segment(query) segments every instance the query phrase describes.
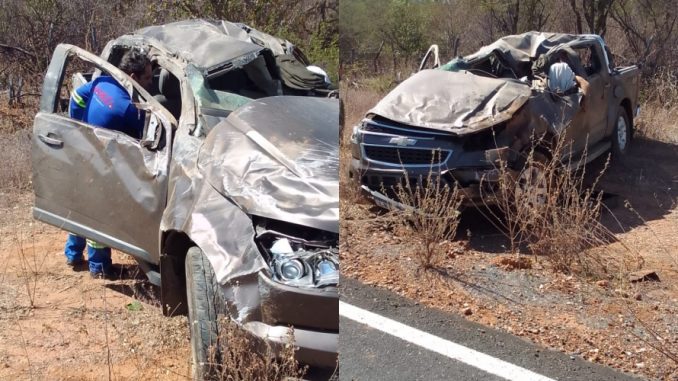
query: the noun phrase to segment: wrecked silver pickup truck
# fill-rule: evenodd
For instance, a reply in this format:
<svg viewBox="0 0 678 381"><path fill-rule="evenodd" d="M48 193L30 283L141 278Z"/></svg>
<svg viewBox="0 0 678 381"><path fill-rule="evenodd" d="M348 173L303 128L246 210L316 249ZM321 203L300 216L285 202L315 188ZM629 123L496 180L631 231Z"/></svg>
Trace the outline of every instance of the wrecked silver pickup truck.
<svg viewBox="0 0 678 381"><path fill-rule="evenodd" d="M633 134L633 119L638 109L639 72L636 66L616 68L601 36L529 32L505 37L468 56L456 58L441 67L435 45L429 50L418 72L400 84L380 101L353 130L350 175L382 206L393 205L394 194L389 193L397 183L416 184L432 172L448 185L458 185L467 197L466 204L474 204L481 200L482 187L495 188L499 160L506 162L510 170L520 171L528 152L534 148L534 136L544 137L541 141L551 142L563 136L571 146L560 159L564 162L584 164L611 150L614 155L625 155ZM435 70L423 69L432 58Z"/></svg>
<svg viewBox="0 0 678 381"><path fill-rule="evenodd" d="M287 342L289 327L294 327L293 336L298 358L305 363L331 367L336 366L338 335L338 132L339 102L326 97L329 89L322 76L305 89L306 81L288 82L279 57L289 64L294 52L290 43L239 24L194 20L143 29L109 42L100 57L74 46L62 44L56 48L45 78L39 112L35 118L33 133L33 182L35 195L34 218L133 255L151 283L161 286L161 301L165 315L189 313L194 376L201 379L212 371L208 355L219 339L220 316L225 316L253 335L272 344L274 349ZM118 81L145 112L146 124L141 140L114 130L99 128L68 117L67 105L69 92L84 82L89 69L89 76L108 75ZM154 69L154 89L147 91L115 66L131 47L147 52Z"/></svg>

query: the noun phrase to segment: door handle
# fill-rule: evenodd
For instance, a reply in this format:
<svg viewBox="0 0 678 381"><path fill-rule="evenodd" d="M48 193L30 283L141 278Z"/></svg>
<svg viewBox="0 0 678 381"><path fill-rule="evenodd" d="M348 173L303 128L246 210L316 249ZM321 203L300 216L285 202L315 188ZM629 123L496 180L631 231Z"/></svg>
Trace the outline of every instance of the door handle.
<svg viewBox="0 0 678 381"><path fill-rule="evenodd" d="M56 135L50 132L51 133L43 134L38 134L39 139L45 143L49 145L58 147L59 148L63 147L63 141L51 136L56 136Z"/></svg>

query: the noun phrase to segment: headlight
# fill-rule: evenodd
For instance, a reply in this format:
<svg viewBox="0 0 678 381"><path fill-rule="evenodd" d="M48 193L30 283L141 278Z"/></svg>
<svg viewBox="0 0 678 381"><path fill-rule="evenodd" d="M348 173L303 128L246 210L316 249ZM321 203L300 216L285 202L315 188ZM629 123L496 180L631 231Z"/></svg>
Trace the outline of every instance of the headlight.
<svg viewBox="0 0 678 381"><path fill-rule="evenodd" d="M312 241L290 236L274 231L261 231L256 240L260 249L266 258L270 268L273 279L286 284L303 287L316 287L337 286L339 279L339 268L338 249L335 240L328 241L322 240Z"/></svg>
<svg viewBox="0 0 678 381"><path fill-rule="evenodd" d="M339 272L338 265L334 262L328 259L323 259L317 263L315 271L315 275L316 283L321 286L326 285L334 284L338 284L339 278Z"/></svg>
<svg viewBox="0 0 678 381"><path fill-rule="evenodd" d="M350 138L351 154L354 159L360 159L360 146L359 142L360 128L362 126L362 122L360 125L357 125L353 127L352 133Z"/></svg>
<svg viewBox="0 0 678 381"><path fill-rule="evenodd" d="M290 260L283 260L279 265L278 271L280 276L284 280L297 280L301 278L304 274L304 266L300 260L296 259Z"/></svg>
<svg viewBox="0 0 678 381"><path fill-rule="evenodd" d="M353 125L352 133L350 137L350 142L353 144L358 144L359 125L355 125L354 127Z"/></svg>

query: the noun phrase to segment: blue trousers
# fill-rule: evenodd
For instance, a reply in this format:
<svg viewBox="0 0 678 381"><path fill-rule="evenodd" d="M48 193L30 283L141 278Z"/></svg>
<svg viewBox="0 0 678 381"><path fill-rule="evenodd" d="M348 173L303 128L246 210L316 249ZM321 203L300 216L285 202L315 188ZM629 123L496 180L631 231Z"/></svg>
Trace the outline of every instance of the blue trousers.
<svg viewBox="0 0 678 381"><path fill-rule="evenodd" d="M89 270L96 273L106 272L112 266L111 253L111 249L91 240L86 240L85 238L69 233L64 252L66 257L70 260L82 259L85 246L87 246Z"/></svg>

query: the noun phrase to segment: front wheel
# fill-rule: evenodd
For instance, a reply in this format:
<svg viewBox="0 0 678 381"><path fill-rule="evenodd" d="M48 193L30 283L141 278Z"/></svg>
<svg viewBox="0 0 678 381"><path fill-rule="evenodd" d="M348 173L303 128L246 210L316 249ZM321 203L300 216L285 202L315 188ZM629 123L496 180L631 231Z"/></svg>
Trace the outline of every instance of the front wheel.
<svg viewBox="0 0 678 381"><path fill-rule="evenodd" d="M190 338L192 353L192 374L194 380L207 380L214 379L218 376L221 357L218 323L218 296L215 275L211 265L201 249L197 247L193 247L188 250L185 261L186 284Z"/></svg>
<svg viewBox="0 0 678 381"><path fill-rule="evenodd" d="M549 197L550 186L548 173L549 163L548 157L540 152L534 151L526 161L518 177L515 192L515 200L516 204L521 204L530 208L542 207L546 204Z"/></svg>
<svg viewBox="0 0 678 381"><path fill-rule="evenodd" d="M625 109L621 106L620 106L617 113L614 130L612 134L612 150L613 156L618 158L623 156L628 152L628 148L631 141L632 133L632 127L630 119Z"/></svg>

